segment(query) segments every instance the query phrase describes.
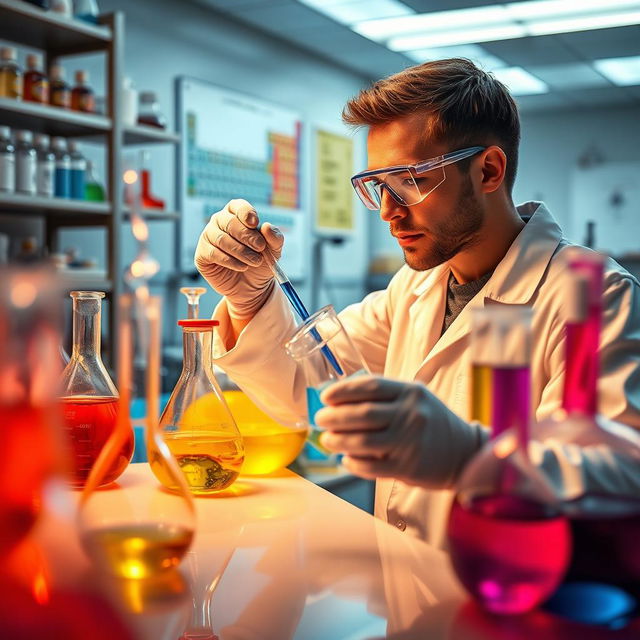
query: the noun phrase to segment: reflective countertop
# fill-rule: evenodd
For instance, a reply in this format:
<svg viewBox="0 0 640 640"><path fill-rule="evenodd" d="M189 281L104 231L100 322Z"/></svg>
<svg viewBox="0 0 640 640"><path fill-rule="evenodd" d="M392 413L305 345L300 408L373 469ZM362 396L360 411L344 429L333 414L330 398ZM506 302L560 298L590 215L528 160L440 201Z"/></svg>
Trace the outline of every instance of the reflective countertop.
<svg viewBox="0 0 640 640"><path fill-rule="evenodd" d="M581 639L612 637L608 631L571 624L539 610L523 617L499 618L482 612L467 596L455 578L446 555L388 525L291 472L284 471L276 477L241 477L225 495L195 499L199 527L193 545L178 571L168 573L156 580L117 580L98 576L82 551L73 522L73 510L62 505L37 526L36 536L49 564L53 584L83 586L105 593L139 640L178 640L183 637L201 640L354 640L380 638L408 639L437 638L465 639L566 638L580 634ZM117 482L123 487L140 483L157 483L146 463L133 464ZM204 605L212 613L210 634L183 635L193 624L194 605L200 611ZM615 638L635 637L625 630L613 634Z"/></svg>

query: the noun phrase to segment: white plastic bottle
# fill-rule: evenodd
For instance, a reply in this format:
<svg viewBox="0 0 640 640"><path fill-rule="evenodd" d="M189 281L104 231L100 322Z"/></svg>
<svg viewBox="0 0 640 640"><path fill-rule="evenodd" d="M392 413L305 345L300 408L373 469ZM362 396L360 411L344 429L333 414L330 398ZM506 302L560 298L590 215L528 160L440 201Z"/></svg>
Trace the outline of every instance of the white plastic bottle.
<svg viewBox="0 0 640 640"><path fill-rule="evenodd" d="M0 193L13 193L15 189L15 148L11 141L11 131L9 127L5 126L0 126Z"/></svg>
<svg viewBox="0 0 640 640"><path fill-rule="evenodd" d="M36 152L33 146L33 136L31 131L23 130L16 132L16 192L25 195L36 195Z"/></svg>
<svg viewBox="0 0 640 640"><path fill-rule="evenodd" d="M36 174L36 183L37 195L43 197L54 197L54 192L55 160L55 156L50 147L50 139L48 135L44 134L38 134L35 139L35 143L37 155Z"/></svg>

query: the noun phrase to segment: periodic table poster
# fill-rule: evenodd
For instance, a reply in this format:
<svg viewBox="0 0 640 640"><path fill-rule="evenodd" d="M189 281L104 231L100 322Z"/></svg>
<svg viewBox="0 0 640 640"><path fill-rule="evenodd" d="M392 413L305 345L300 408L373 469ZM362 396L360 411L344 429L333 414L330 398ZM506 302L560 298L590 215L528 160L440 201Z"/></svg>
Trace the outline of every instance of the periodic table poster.
<svg viewBox="0 0 640 640"><path fill-rule="evenodd" d="M304 222L300 204L301 196L301 116L294 111L257 98L188 77L178 78L178 107L179 129L182 137L179 188L182 217L180 261L183 270L193 270L193 257L199 235L212 214L234 198L245 198L255 206L261 219L278 226L285 234L286 249L282 259L282 267L292 279L304 278Z"/></svg>

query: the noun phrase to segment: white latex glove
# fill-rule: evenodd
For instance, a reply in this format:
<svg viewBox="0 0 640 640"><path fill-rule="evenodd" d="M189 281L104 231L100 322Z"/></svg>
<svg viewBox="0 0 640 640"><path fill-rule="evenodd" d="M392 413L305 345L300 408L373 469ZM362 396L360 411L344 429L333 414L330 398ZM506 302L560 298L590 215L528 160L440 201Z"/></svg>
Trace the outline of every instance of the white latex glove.
<svg viewBox="0 0 640 640"><path fill-rule="evenodd" d="M322 392L321 399L327 406L316 413L315 419L316 425L328 431L321 435L321 443L331 451L344 454L343 463L351 472L365 478L392 477L408 483L429 488L449 488L454 484L466 463L488 438L488 432L476 423L468 424L451 411L422 384L402 382L375 376L360 376L335 383Z"/></svg>
<svg viewBox="0 0 640 640"><path fill-rule="evenodd" d="M226 297L228 311L231 317L239 319L251 319L269 297L274 285L274 275L262 254L267 244L276 259L280 258L284 241L283 233L268 223L264 223L258 231L260 221L254 207L245 200L238 199L230 201L221 211L214 213L200 236L196 250L194 261L197 269L215 291Z"/></svg>

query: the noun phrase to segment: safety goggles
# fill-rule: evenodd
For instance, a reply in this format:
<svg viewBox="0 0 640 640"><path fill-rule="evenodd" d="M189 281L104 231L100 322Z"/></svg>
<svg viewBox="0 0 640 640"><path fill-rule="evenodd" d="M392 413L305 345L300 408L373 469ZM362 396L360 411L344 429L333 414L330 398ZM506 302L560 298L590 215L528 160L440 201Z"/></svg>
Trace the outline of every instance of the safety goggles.
<svg viewBox="0 0 640 640"><path fill-rule="evenodd" d="M483 151L486 147L474 146L449 153L411 165L401 165L380 169L361 172L351 178L352 185L363 204L370 210L380 210L384 189L397 203L403 206L410 206L420 203L438 187L446 178L444 167Z"/></svg>

